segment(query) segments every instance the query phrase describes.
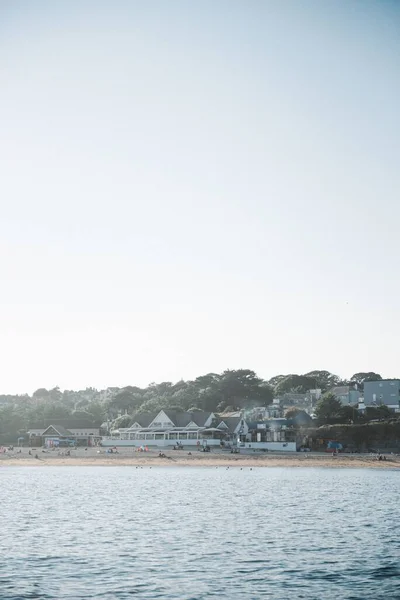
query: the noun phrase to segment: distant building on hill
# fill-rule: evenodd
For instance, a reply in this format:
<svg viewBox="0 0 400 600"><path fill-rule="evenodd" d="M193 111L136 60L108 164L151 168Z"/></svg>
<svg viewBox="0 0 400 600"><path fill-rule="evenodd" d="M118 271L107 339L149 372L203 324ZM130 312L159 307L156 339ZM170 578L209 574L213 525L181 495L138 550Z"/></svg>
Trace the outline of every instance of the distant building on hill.
<svg viewBox="0 0 400 600"><path fill-rule="evenodd" d="M283 416L283 408L279 399L274 399L272 404L265 406L255 407L245 411L246 419L253 421L259 421L271 418L278 418Z"/></svg>
<svg viewBox="0 0 400 600"><path fill-rule="evenodd" d="M350 405L355 406L359 401L361 396L360 391L351 386L346 385L344 386L336 386L329 391L344 405Z"/></svg>
<svg viewBox="0 0 400 600"><path fill-rule="evenodd" d="M364 382L364 403L366 407L373 406L385 405L390 409L396 412L400 412L400 380L396 379L385 379L387 380L369 381Z"/></svg>

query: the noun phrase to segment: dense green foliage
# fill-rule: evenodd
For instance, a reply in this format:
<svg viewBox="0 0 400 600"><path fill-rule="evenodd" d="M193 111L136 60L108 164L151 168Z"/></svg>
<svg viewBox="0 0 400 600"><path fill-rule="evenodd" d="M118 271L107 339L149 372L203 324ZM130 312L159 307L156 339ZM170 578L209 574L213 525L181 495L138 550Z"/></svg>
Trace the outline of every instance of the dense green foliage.
<svg viewBox="0 0 400 600"><path fill-rule="evenodd" d="M208 373L190 381L152 383L145 388L130 386L99 391L93 388L78 391L40 388L30 396L26 394L18 396L0 396L0 444L14 442L19 435L23 436L32 424L43 424L52 419L59 419L71 417L88 420L96 425L113 422L121 427L132 422L135 414L146 412L153 412L163 409L184 410L199 410L221 412L257 406L268 406L275 397L283 397L286 392L306 393L310 389L319 388L326 392L334 386L350 383L327 371L312 371L303 375L293 374L275 376L268 381L260 379L253 370L246 369L227 370L220 374ZM351 423L360 418L352 408L342 406L333 396L325 395L316 410L319 423ZM349 381L362 387L364 381L382 378L378 373L355 373ZM384 418L385 408L368 408L363 419L368 420Z"/></svg>
<svg viewBox="0 0 400 600"><path fill-rule="evenodd" d="M154 383L145 388L130 386L122 388L110 388L99 392L92 388L76 392L69 390L62 392L57 388L49 390L42 388L36 390L32 396L0 396L0 443L15 442L16 438L25 434L32 424L43 424L49 420L71 417L88 420L97 425L107 422L111 422L122 427L128 425L138 412L153 412L168 408L176 411L199 410L222 412L227 409L235 410L246 407L257 406L267 406L273 401L274 389L249 369L241 370L227 370L220 374L211 373L199 377L192 381L180 381L174 384L170 382Z"/></svg>

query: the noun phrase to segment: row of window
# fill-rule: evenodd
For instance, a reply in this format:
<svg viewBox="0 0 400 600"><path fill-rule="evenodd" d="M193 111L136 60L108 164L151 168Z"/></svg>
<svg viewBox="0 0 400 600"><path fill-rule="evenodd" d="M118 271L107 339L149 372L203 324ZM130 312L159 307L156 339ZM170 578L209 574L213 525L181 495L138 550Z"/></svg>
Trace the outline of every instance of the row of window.
<svg viewBox="0 0 400 600"><path fill-rule="evenodd" d="M164 433L131 433L128 438L128 434L122 434L120 439L127 439L146 440L146 439L150 440L155 439L157 440L164 439ZM169 432L168 436L167 440L168 439L172 440L185 439L197 439L197 432L180 433L178 439L178 433Z"/></svg>

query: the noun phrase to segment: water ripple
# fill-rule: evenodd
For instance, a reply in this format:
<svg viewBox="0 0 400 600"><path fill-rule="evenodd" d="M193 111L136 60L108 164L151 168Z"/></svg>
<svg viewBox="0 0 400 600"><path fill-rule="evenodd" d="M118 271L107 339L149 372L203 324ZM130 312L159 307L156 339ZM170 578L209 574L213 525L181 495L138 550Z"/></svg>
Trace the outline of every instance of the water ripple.
<svg viewBox="0 0 400 600"><path fill-rule="evenodd" d="M156 469L47 467L43 468L9 468L1 471L0 510L0 600L37 600L138 599L205 600L210 598L291 600L304 598L311 600L380 600L400 597L399 542L395 526L400 514L397 499L399 474L395 471L308 469L258 469L248 472L233 468L228 470L177 468Z"/></svg>

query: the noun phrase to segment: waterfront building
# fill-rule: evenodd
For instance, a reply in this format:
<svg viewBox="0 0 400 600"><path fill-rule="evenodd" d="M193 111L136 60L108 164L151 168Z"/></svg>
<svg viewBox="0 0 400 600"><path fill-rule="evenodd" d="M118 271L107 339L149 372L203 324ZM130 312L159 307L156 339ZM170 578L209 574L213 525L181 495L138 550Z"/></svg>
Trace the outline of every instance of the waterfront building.
<svg viewBox="0 0 400 600"><path fill-rule="evenodd" d="M61 419L46 420L42 423L33 424L29 428L28 434L29 438L29 442L31 446L40 445L45 445L48 441L52 440L56 442L59 441L71 440L77 445L88 446L97 444L100 439L100 429L93 424L90 420L69 418Z"/></svg>
<svg viewBox="0 0 400 600"><path fill-rule="evenodd" d="M191 412L176 412L166 409L155 413L145 413L137 415L133 424L127 428L121 428L115 431L111 432L111 436L104 436L101 441L102 445L107 446L117 445L122 446L137 446L141 445L154 446L173 446L179 443L186 446L211 445L220 445L221 441L234 441L239 437L247 434L248 430L246 421L241 417L218 417L212 412L195 411Z"/></svg>

